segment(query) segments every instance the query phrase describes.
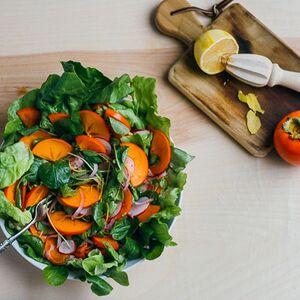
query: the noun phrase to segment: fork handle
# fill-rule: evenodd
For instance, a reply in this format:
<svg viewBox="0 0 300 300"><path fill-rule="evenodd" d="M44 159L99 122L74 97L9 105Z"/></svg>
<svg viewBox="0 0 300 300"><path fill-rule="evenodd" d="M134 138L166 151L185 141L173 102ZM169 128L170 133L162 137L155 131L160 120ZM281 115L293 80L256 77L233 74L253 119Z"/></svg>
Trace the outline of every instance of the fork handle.
<svg viewBox="0 0 300 300"><path fill-rule="evenodd" d="M293 72L284 70L280 68L278 64L273 64L273 67L270 79L268 85L268 86L272 87L276 85L280 85L289 88L298 92L300 92L300 73L298 72Z"/></svg>
<svg viewBox="0 0 300 300"><path fill-rule="evenodd" d="M0 253L4 252L12 243L18 239L18 237L22 235L25 231L29 229L30 226L34 224L36 220L34 219L21 230L14 235L12 236L0 243Z"/></svg>

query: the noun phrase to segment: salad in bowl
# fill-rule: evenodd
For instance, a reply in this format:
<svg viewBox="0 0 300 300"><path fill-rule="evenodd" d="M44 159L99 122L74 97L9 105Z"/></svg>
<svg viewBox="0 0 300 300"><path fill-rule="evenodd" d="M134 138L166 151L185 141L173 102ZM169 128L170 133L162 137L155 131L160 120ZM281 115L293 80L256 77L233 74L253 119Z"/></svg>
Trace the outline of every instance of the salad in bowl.
<svg viewBox="0 0 300 300"><path fill-rule="evenodd" d="M62 62L64 71L62 75L50 75L40 88L31 91L12 103L8 110L8 120L3 133L0 155L0 214L6 231L12 236L31 221L38 203L46 198L47 206L46 214L18 239L18 245L27 256L38 262L38 266L43 268L43 276L48 283L56 286L61 284L68 278L76 278L91 284L92 291L99 296L110 294L112 287L105 279L109 277L123 285L128 285L128 277L124 270L129 266L143 259L153 260L161 255L165 247L176 245L169 233L169 228L174 218L180 214L179 199L186 180L186 174L183 170L193 157L174 146L169 136L170 120L157 114L157 97L155 93L155 79L136 76L132 79L126 74L112 81L95 68L86 68L77 62Z"/></svg>

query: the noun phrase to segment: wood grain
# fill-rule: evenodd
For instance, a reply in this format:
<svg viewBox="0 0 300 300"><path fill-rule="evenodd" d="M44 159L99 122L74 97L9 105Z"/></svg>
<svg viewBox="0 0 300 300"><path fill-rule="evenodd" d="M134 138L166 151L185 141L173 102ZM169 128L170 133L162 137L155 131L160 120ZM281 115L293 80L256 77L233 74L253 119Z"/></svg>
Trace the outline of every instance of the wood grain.
<svg viewBox="0 0 300 300"><path fill-rule="evenodd" d="M171 69L169 73L169 80L175 86L189 99L254 156L263 158L272 150L272 137L275 126L284 115L300 108L300 98L298 93L282 87L268 88L256 88L243 84L226 73L213 76L206 75L198 67L193 56L193 45ZM234 4L225 10L207 29L216 28L225 30L233 34L240 46L240 53L254 53L266 56L288 70L300 71L300 59L295 52L287 46L243 7L238 4ZM245 117L248 110L247 106L237 100L237 94L240 89L245 93L251 92L257 95L265 113L261 118L262 127L256 135L250 135L246 126ZM191 42L191 35L186 27L182 26L183 19L173 19L169 15L169 19L156 17L162 21L157 23L160 29L163 25L165 33L168 29L170 34L180 39L186 36L186 43ZM172 0L165 0L164 7L168 3L179 2ZM156 12L160 15L166 15L165 10ZM187 34L177 33L181 30L187 30Z"/></svg>
<svg viewBox="0 0 300 300"><path fill-rule="evenodd" d="M193 136L198 132L191 132L189 128L192 123L187 123L182 127L183 119L189 118L191 122L197 122L198 117L203 118L195 108L190 104L174 89L167 83L167 71L171 63L180 55L180 51L176 49L172 50L164 49L159 50L147 51L110 52L112 51L94 52L72 52L50 53L35 55L14 56L0 57L0 128L1 132L6 121L7 108L11 102L20 96L20 93L39 87L49 74L54 73L61 74L62 72L60 61L72 59L78 61L87 66L94 66L112 78L119 76L124 73L128 73L133 76L139 74L146 76L151 76L157 78L159 106L159 110L173 121L172 133L173 137L177 143L186 143L193 140ZM177 116L177 110L185 112L181 115ZM190 131L188 135L181 134L186 131ZM198 131L197 126L193 130Z"/></svg>

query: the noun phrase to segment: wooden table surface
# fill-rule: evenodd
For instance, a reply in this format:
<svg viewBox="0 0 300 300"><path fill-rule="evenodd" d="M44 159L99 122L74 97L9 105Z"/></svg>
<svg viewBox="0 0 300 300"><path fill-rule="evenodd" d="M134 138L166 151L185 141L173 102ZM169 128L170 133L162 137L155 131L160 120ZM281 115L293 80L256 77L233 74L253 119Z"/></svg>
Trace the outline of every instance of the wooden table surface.
<svg viewBox="0 0 300 300"><path fill-rule="evenodd" d="M112 77L126 72L158 77L158 91L160 111L172 119L172 135L177 145L197 157L188 168L188 182L184 195L183 214L178 218L172 235L179 246L167 249L159 260L144 263L129 271L131 284L129 288L120 287L116 283L113 293L108 299L157 300L170 299L181 300L242 299L257 300L270 299L287 300L300 298L300 191L299 187L300 169L285 164L273 153L265 159L257 159L247 153L172 87L166 80L166 71L184 49L180 43L157 32L150 19L159 1L139 0L85 0L3 1L1 2L0 19L0 98L14 100L16 87L22 83L18 81L22 65L31 59L37 62L26 76L26 85L40 84L38 74L48 71L58 71L60 66L54 67L56 57L66 59L70 56L91 64L97 58L97 66ZM99 299L90 292L88 285L71 281L58 288L48 287L42 279L41 272L24 261L12 248L0 256L0 280L1 284L0 299L44 300L61 299ZM300 0L282 1L278 0L239 1L300 53ZM191 3L208 8L215 1L199 0ZM17 72L5 73L14 63ZM5 108L0 113L1 120L5 115ZM46 53L62 52L54 55Z"/></svg>

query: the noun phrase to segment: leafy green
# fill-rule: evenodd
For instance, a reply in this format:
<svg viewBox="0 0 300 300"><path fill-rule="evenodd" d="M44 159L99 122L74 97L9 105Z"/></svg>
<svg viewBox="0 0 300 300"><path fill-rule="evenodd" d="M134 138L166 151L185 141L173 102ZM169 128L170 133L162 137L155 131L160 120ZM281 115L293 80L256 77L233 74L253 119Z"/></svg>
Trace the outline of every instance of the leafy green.
<svg viewBox="0 0 300 300"><path fill-rule="evenodd" d="M88 89L80 79L75 73L68 72L64 72L61 76L55 75L50 75L47 80L42 86L39 93L38 98L36 102L36 107L44 112L50 113L54 113L61 112L70 114L79 110L83 102L86 98L88 93Z"/></svg>
<svg viewBox="0 0 300 300"><path fill-rule="evenodd" d="M43 256L36 254L36 253L32 247L30 245L26 244L21 244L21 246L25 251L28 256L37 261L41 263L43 263L49 265L50 263L47 259L43 258Z"/></svg>
<svg viewBox="0 0 300 300"><path fill-rule="evenodd" d="M129 128L122 123L118 121L113 118L109 117L109 121L112 128L115 133L120 135L124 135L128 134L130 130L129 129Z"/></svg>
<svg viewBox="0 0 300 300"><path fill-rule="evenodd" d="M60 265L55 265L57 266L51 265L50 265L43 269L43 276L46 281L49 285L56 286L62 285L66 280L69 274L68 268L64 266Z"/></svg>
<svg viewBox="0 0 300 300"><path fill-rule="evenodd" d="M186 182L187 176L187 174L181 171L177 173L170 168L169 169L167 172L167 181L170 186L176 187L181 191L183 188Z"/></svg>
<svg viewBox="0 0 300 300"><path fill-rule="evenodd" d="M18 180L30 167L33 162L33 156L30 150L26 147L24 143L20 142L12 145L5 148L3 152L0 152L0 190L12 184Z"/></svg>
<svg viewBox="0 0 300 300"><path fill-rule="evenodd" d="M115 270L111 272L110 277L114 280L121 285L125 286L129 286L129 282L127 273L122 271L117 271Z"/></svg>
<svg viewBox="0 0 300 300"><path fill-rule="evenodd" d="M162 191L159 197L160 205L164 210L164 208L172 206L177 205L176 203L180 193L180 191L178 188L168 187L168 188Z"/></svg>
<svg viewBox="0 0 300 300"><path fill-rule="evenodd" d="M76 74L85 85L87 87L89 91L93 91L98 89L102 89L111 83L111 80L105 76L99 71L97 69L88 67L86 68L82 66L79 62L69 61L65 62L61 62L64 70L66 72L72 72Z"/></svg>
<svg viewBox="0 0 300 300"><path fill-rule="evenodd" d="M124 256L125 256L129 259L136 259L140 257L141 257L141 249L138 243L133 239L129 237L126 237L126 240L124 246L120 249L120 253Z"/></svg>
<svg viewBox="0 0 300 300"><path fill-rule="evenodd" d="M98 254L93 255L86 258L82 261L82 266L85 271L91 275L100 275L104 273L107 269L104 265L104 259L102 254L100 253L102 252L98 252Z"/></svg>
<svg viewBox="0 0 300 300"><path fill-rule="evenodd" d="M95 249L90 252L87 258L85 258L82 262L82 266L83 268L88 274L93 275L100 275L106 272L108 269L113 267L117 265L117 262L105 262L102 253L97 249Z"/></svg>
<svg viewBox="0 0 300 300"><path fill-rule="evenodd" d="M59 190L63 197L70 197L75 195L76 194L76 190L75 190L68 185L69 184L63 184L65 185L61 186Z"/></svg>
<svg viewBox="0 0 300 300"><path fill-rule="evenodd" d="M71 173L69 165L67 161L63 161L59 160L52 163L48 162L47 162L40 166L38 171L38 175L42 182L46 185L51 189L57 189L63 186L69 182L70 177Z"/></svg>
<svg viewBox="0 0 300 300"><path fill-rule="evenodd" d="M113 239L118 240L122 240L127 234L130 228L130 224L127 218L123 218L121 219L116 221L110 232L113 238Z"/></svg>
<svg viewBox="0 0 300 300"><path fill-rule="evenodd" d="M130 75L125 74L118 78L115 78L112 82L105 87L96 94L95 93L94 98L89 99L89 103L94 104L109 102L110 103L115 103L122 99L122 98L127 97L131 92L132 94L132 87L130 86L131 80L129 76Z"/></svg>
<svg viewBox="0 0 300 300"><path fill-rule="evenodd" d="M143 256L148 260L153 260L159 257L162 253L164 249L164 245L159 242L153 242L153 243L149 249L143 249Z"/></svg>
<svg viewBox="0 0 300 300"><path fill-rule="evenodd" d="M157 240L161 243L166 246L168 246L172 240L172 238L168 232L168 226L166 223L162 223L157 221L152 221L151 224L152 230L153 228L153 234Z"/></svg>
<svg viewBox="0 0 300 300"><path fill-rule="evenodd" d="M32 235L28 233L29 234L24 234L18 238L18 241L22 244L28 244L34 251L38 256L43 256L44 249L44 245L42 240L39 237L35 236Z"/></svg>
<svg viewBox="0 0 300 300"><path fill-rule="evenodd" d="M128 120L131 126L137 128L137 129L141 129L145 128L145 122L139 117L135 113L132 108L129 108L122 104L116 103L112 104L109 104L109 107L113 109L119 113L125 118ZM124 103L123 101L122 103Z"/></svg>
<svg viewBox="0 0 300 300"><path fill-rule="evenodd" d="M121 137L121 142L130 142L135 144L139 146L148 154L152 139L153 135L152 133L149 133L141 131L142 132L137 132L131 135Z"/></svg>
<svg viewBox="0 0 300 300"><path fill-rule="evenodd" d="M91 290L98 296L104 296L110 294L113 289L111 285L101 278L97 276L93 276L87 273L86 274L86 278L87 282L92 284L91 286Z"/></svg>
<svg viewBox="0 0 300 300"><path fill-rule="evenodd" d="M26 225L31 221L32 217L30 212L28 211L23 211L16 207L11 203L7 200L3 192L4 191L0 191L0 214L1 218L5 218L9 217L16 221L18 224L22 225Z"/></svg>
<svg viewBox="0 0 300 300"><path fill-rule="evenodd" d="M23 128L24 128L23 124L21 120L17 115L17 111L26 107L34 107L34 103L35 103L38 91L38 89L36 89L29 92L21 98L12 102L8 109L8 122L7 122L4 130L3 137L6 139L9 135L14 133Z"/></svg>
<svg viewBox="0 0 300 300"><path fill-rule="evenodd" d="M194 159L194 156L192 156L188 154L184 151L180 149L174 147L173 151L172 158L170 165L171 168L176 172L182 171L190 161Z"/></svg>
<svg viewBox="0 0 300 300"><path fill-rule="evenodd" d="M37 182L38 172L39 167L46 162L46 161L40 158L36 157L35 156L33 162L28 171L26 175L26 179L30 182L32 183L36 183Z"/></svg>
<svg viewBox="0 0 300 300"><path fill-rule="evenodd" d="M181 214L181 208L174 204L175 205L169 206L168 206L152 216L151 217L150 219L167 220L169 220Z"/></svg>
<svg viewBox="0 0 300 300"><path fill-rule="evenodd" d="M153 108L149 108L146 115L146 120L149 125L154 129L162 131L168 138L169 139L170 139L170 135L169 133L171 124L169 119L158 115Z"/></svg>
<svg viewBox="0 0 300 300"><path fill-rule="evenodd" d="M72 113L70 117L71 118L62 119L55 122L53 126L54 128L54 132L64 139L70 140L75 136L83 134L83 125L81 124L80 117L79 113Z"/></svg>
<svg viewBox="0 0 300 300"><path fill-rule="evenodd" d="M101 227L102 227L103 223L103 211L104 205L102 201L95 204L92 209L93 218L97 225Z"/></svg>
<svg viewBox="0 0 300 300"><path fill-rule="evenodd" d="M148 111L151 107L155 113L157 110L157 97L155 93L155 89L156 81L154 78L148 78L137 76L133 78L132 83L134 97L133 98L135 110L138 115L146 115Z"/></svg>

